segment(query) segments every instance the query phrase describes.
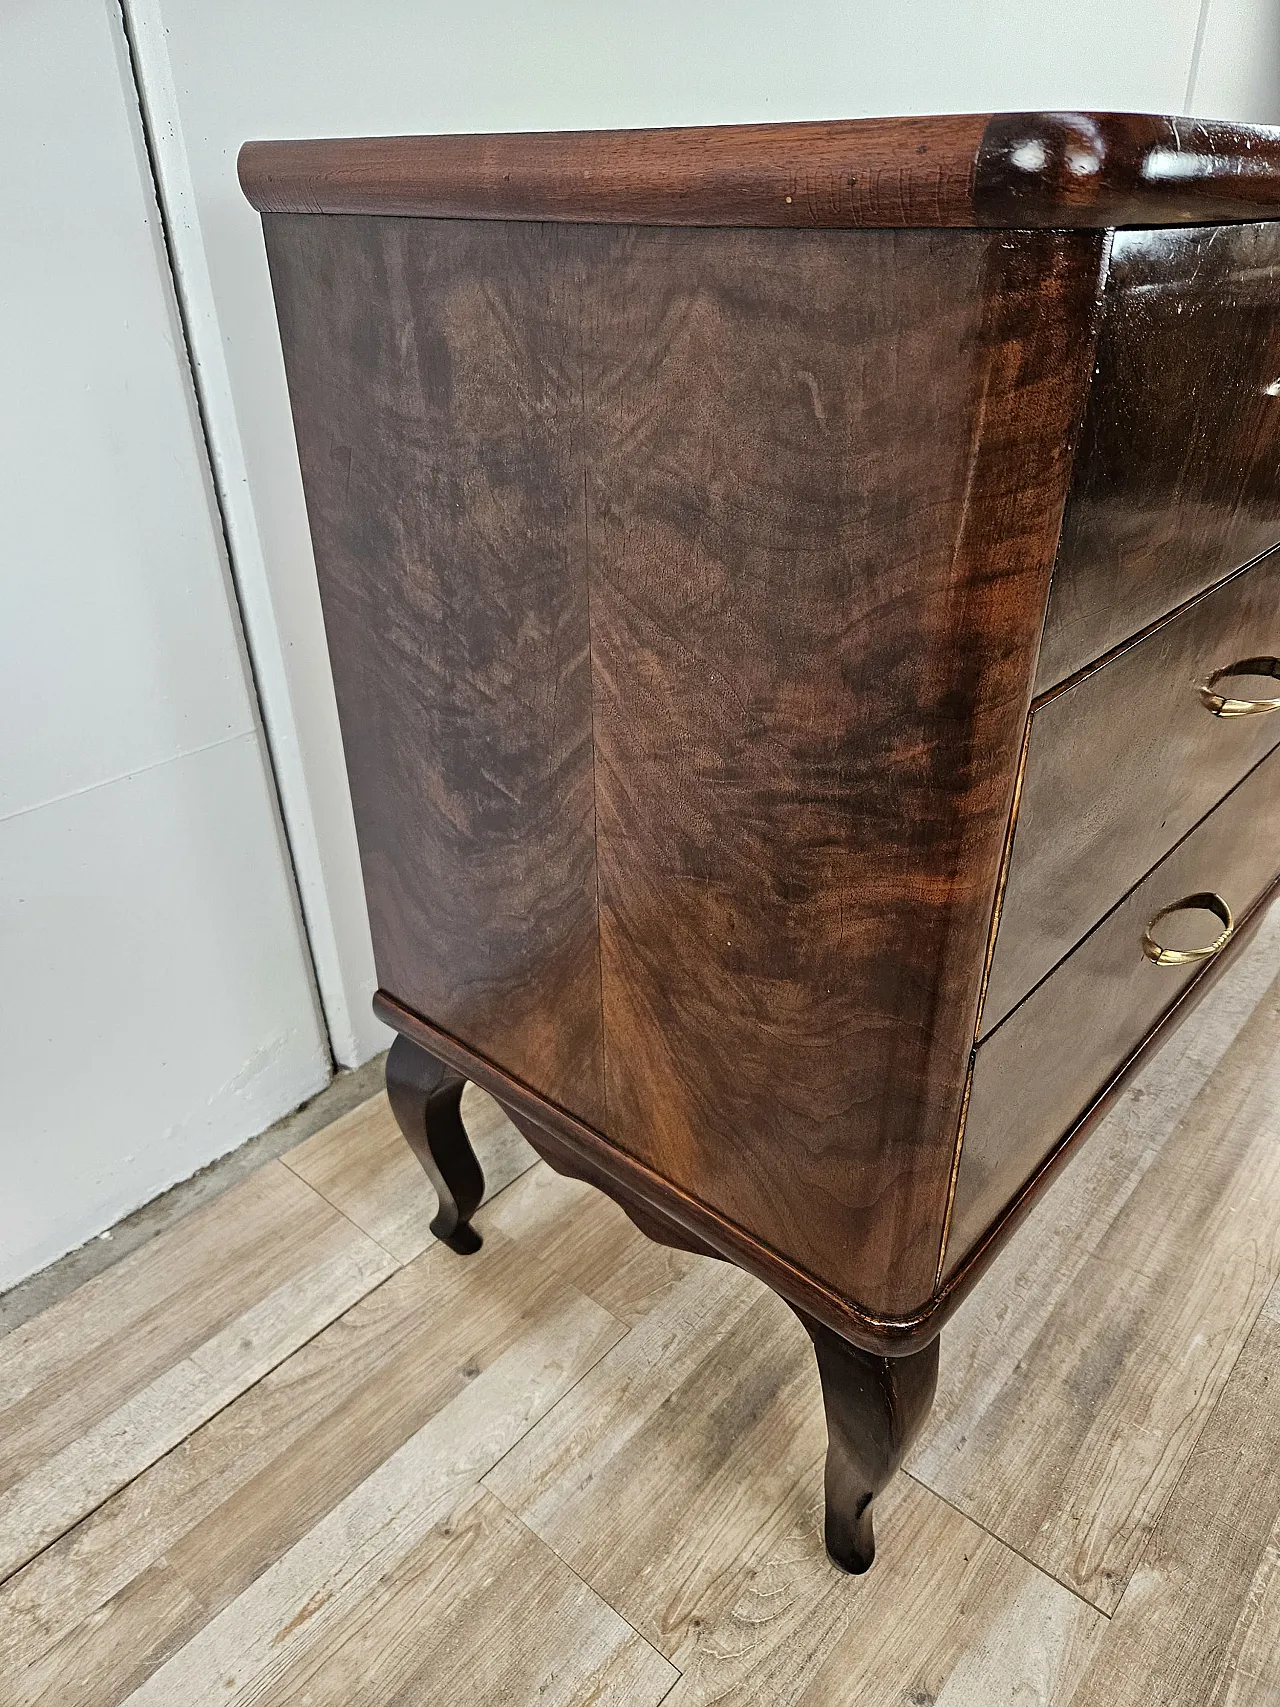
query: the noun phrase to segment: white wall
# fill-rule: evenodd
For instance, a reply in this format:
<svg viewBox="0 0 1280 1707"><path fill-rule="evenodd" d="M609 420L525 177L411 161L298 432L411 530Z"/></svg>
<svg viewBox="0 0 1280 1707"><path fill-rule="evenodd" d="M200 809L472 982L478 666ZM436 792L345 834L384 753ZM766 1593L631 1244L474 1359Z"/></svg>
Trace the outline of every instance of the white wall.
<svg viewBox="0 0 1280 1707"><path fill-rule="evenodd" d="M235 154L245 138L709 122L936 111L1055 107L1204 111L1269 118L1280 76L1271 42L1280 0L1145 0L1081 0L1075 7L996 0L742 4L742 0L575 0L473 4L394 0L354 7L345 0L218 0L124 0L139 36L144 75L167 146L160 158L180 204L181 243L207 330L201 352L213 393L213 436L228 456L223 477L239 501L236 559L252 612L263 611L268 668L260 677L277 746L288 743L281 778L335 1051L351 1063L382 1047L386 1035L367 1015L374 977L337 724L260 231L235 182ZM1197 99L1193 70L1208 92Z"/></svg>
<svg viewBox="0 0 1280 1707"><path fill-rule="evenodd" d="M0 1286L38 1268L269 1123L324 1084L330 1069L243 658L139 132L118 14L107 0L43 0L41 5L3 8L0 32L0 599Z"/></svg>

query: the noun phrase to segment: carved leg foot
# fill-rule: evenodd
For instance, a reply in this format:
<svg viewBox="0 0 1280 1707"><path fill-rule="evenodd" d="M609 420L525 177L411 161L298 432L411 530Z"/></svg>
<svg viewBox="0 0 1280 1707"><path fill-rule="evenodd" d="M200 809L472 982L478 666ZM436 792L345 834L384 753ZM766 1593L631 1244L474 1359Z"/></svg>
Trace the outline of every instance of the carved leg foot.
<svg viewBox="0 0 1280 1707"><path fill-rule="evenodd" d="M408 1039L399 1035L391 1047L386 1066L387 1093L397 1124L435 1189L439 1200L439 1211L430 1225L435 1236L459 1254L470 1254L481 1248L481 1237L468 1223L484 1195L484 1176L461 1119L460 1102L465 1080Z"/></svg>
<svg viewBox="0 0 1280 1707"><path fill-rule="evenodd" d="M850 1573L859 1574L869 1569L875 1554L872 1512L873 1500L889 1481L927 1417L936 1387L939 1348L937 1339L918 1352L902 1357L885 1357L861 1351L818 1322L797 1311L814 1344L822 1387L828 1432L828 1448L825 1477L825 1544L832 1561Z"/></svg>

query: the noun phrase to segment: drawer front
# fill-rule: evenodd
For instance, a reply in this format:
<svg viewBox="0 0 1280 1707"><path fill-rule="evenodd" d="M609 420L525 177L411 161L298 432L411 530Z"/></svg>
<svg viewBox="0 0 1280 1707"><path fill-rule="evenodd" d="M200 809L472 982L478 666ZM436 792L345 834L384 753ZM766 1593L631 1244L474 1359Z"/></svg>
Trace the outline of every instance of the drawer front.
<svg viewBox="0 0 1280 1707"><path fill-rule="evenodd" d="M1120 231L1115 235L1093 384L1066 508L1036 688L1043 692L1280 540L1280 224Z"/></svg>
<svg viewBox="0 0 1280 1707"><path fill-rule="evenodd" d="M963 1139L948 1247L948 1270L954 1266L1135 1051L1182 990L1207 963L1156 965L1144 954L1144 933L1159 910L1197 892L1216 892L1240 920L1280 871L1280 752L1263 761L977 1050ZM1156 922L1156 938L1178 948L1209 943L1220 924L1199 910Z"/></svg>
<svg viewBox="0 0 1280 1707"><path fill-rule="evenodd" d="M1033 716L1017 824L982 1018L982 1034L987 1033L1072 949L1113 905L1272 748L1280 744L1280 710L1235 716L1214 715L1199 688L1216 672L1249 660L1252 672L1215 684L1261 704L1280 694L1280 681L1259 676L1260 656L1268 656L1280 671L1280 551L1200 599L1130 648L1039 707Z"/></svg>

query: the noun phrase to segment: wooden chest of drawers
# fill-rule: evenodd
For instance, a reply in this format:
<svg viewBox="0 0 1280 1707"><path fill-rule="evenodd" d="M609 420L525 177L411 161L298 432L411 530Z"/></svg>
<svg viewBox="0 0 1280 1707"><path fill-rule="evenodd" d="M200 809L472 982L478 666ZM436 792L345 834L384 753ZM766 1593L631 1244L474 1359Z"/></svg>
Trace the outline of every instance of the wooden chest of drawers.
<svg viewBox="0 0 1280 1707"><path fill-rule="evenodd" d="M941 1326L1017 1216L1262 916L1280 861L1280 529L1280 223L1280 133L1137 116L1038 114L647 132L247 144L240 175L265 227L363 859L397 1117L441 1195L437 1231L464 1251L483 1183L457 1113L464 1077L491 1091L550 1164L598 1183L653 1237L742 1263L788 1299L814 1340L829 1418L827 1546L847 1569L871 1562L871 1503L928 1410Z"/></svg>

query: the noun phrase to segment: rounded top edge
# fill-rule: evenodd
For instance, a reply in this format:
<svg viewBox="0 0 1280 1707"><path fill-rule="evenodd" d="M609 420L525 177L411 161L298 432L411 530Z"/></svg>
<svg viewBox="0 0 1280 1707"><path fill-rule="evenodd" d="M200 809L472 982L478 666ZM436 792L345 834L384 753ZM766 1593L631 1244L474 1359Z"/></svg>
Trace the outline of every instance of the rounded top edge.
<svg viewBox="0 0 1280 1707"><path fill-rule="evenodd" d="M248 141L240 150L237 174L246 197L262 213L351 213L615 223L803 227L1023 226L1096 227L1201 223L1280 216L1280 129L1148 114L1033 111L653 129Z"/></svg>

